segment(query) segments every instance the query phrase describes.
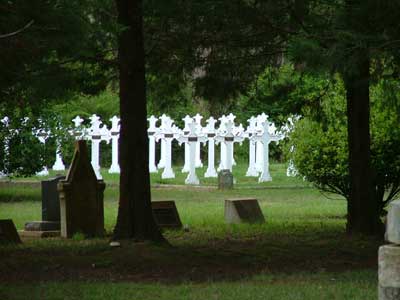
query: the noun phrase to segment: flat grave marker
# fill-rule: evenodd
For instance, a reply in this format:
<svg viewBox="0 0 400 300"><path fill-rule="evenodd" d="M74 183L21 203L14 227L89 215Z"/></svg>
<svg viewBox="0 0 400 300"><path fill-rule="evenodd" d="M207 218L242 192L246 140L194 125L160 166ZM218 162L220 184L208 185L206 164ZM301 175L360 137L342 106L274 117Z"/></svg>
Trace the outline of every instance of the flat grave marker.
<svg viewBox="0 0 400 300"><path fill-rule="evenodd" d="M243 223L264 223L265 219L263 215L257 199L251 198L247 199L225 199L225 221L228 223L232 223L236 224Z"/></svg>
<svg viewBox="0 0 400 300"><path fill-rule="evenodd" d="M170 200L166 200L164 201L156 201L152 202L152 208L154 217L156 222L160 228L177 229L182 228L182 224L179 215L174 201Z"/></svg>

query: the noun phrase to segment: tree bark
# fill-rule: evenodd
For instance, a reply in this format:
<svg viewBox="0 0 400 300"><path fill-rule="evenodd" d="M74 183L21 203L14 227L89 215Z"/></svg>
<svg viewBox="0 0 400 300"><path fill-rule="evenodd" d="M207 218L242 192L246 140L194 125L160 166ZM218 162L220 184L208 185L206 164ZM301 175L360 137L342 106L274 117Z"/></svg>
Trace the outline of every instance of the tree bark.
<svg viewBox="0 0 400 300"><path fill-rule="evenodd" d="M145 60L143 36L142 0L116 0L118 15L118 21L121 26L121 30L118 41L119 45L118 53L120 82L120 133L119 144L120 180L120 195L117 222L114 232L114 239L125 239L132 238L136 240L164 241L162 235L154 220L151 205L150 178L149 179L148 160L147 115L146 102Z"/></svg>
<svg viewBox="0 0 400 300"><path fill-rule="evenodd" d="M370 60L367 49L363 49L354 52L351 58L352 63L348 66L348 71L343 75L346 88L347 106L348 128L349 163L350 185L350 196L348 200L347 229L348 233L359 233L378 236L382 234L382 225L380 218L379 204L374 192L373 175L371 167L370 150L370 126L369 128L370 108L369 81L370 81Z"/></svg>

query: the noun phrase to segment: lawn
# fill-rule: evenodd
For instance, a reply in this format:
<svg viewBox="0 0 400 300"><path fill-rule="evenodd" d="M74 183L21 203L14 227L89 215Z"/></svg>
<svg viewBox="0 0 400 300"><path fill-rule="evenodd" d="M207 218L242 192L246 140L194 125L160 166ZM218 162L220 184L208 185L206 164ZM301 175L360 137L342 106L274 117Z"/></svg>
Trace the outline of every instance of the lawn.
<svg viewBox="0 0 400 300"><path fill-rule="evenodd" d="M233 191L218 191L214 186L216 181L210 181L207 188L195 188L175 186L183 184L183 176L167 182L157 179L157 174L152 176L152 200L171 199L175 200L182 222L189 229L163 232L170 246L143 243L123 242L121 248L110 248L108 244L109 238L84 240L80 237L70 240L57 239L27 240L20 246L0 246L0 299L337 299L377 299L377 248L383 242L358 236L348 237L345 233L346 201L334 194L327 198L301 179L285 177L284 165L271 165L272 182L258 185L256 179L244 178L239 171L236 175L238 184ZM0 189L0 218L12 218L19 229L27 221L40 219L40 189L34 185ZM258 199L266 220L266 224L250 225L227 225L224 221L224 198L253 197ZM107 233L111 233L116 220L118 188L116 176L104 173L105 180L109 183L105 193L105 221ZM245 170L245 166L238 166L237 170ZM170 185L159 187L160 182Z"/></svg>

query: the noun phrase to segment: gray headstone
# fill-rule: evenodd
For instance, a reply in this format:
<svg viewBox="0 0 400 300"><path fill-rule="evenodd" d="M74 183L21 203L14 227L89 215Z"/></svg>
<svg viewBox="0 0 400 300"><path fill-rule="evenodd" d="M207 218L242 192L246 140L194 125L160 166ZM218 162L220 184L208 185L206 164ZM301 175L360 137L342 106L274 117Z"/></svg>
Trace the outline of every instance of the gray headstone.
<svg viewBox="0 0 400 300"><path fill-rule="evenodd" d="M379 248L378 261L378 266L379 296L379 300L396 300L400 299L400 247L396 245L384 245Z"/></svg>
<svg viewBox="0 0 400 300"><path fill-rule="evenodd" d="M174 229L182 228L182 224L179 215L174 201L169 200L167 201L156 201L152 202L152 209L154 217L156 222L160 228L170 228L168 229L176 228Z"/></svg>
<svg viewBox="0 0 400 300"><path fill-rule="evenodd" d="M400 244L400 200L395 200L397 201L394 201L390 204L388 213L387 218L386 238L389 242L397 244Z"/></svg>
<svg viewBox="0 0 400 300"><path fill-rule="evenodd" d="M224 190L225 189L233 189L234 182L232 173L228 169L226 170L221 170L218 174L218 189Z"/></svg>
<svg viewBox="0 0 400 300"><path fill-rule="evenodd" d="M60 222L60 206L59 195L57 187L59 181L65 179L65 176L57 176L57 177L41 181L42 207L42 221L47 221Z"/></svg>
<svg viewBox="0 0 400 300"><path fill-rule="evenodd" d="M11 219L3 219L5 220L0 220L0 244L14 244L21 243L21 241L16 229L15 225Z"/></svg>
<svg viewBox="0 0 400 300"><path fill-rule="evenodd" d="M266 221L263 215L258 202L257 199L251 199L229 199L225 200L225 221L228 223L262 223Z"/></svg>
<svg viewBox="0 0 400 300"><path fill-rule="evenodd" d="M70 167L65 180L60 180L58 184L58 188L60 200L61 232L62 237L70 238L76 233L82 233L87 236L91 237L96 236L102 236L104 233L104 214L103 197L105 186L104 180L97 180L96 176L90 161L87 148L85 141L81 140L76 142L75 153Z"/></svg>

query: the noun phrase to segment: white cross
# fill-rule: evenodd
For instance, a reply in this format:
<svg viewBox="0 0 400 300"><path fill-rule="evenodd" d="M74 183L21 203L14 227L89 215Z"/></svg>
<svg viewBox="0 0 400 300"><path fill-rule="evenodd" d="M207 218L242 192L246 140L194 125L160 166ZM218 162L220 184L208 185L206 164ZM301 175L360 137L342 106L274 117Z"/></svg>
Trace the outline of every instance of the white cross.
<svg viewBox="0 0 400 300"><path fill-rule="evenodd" d="M258 181L261 182L271 181L272 179L270 175L269 168L269 143L272 141L278 141L282 139L284 135L274 134L270 134L269 129L271 124L267 121L260 124L262 126L262 130L257 133L250 138L250 139L261 143L263 147L263 160L261 165L262 167L261 174Z"/></svg>
<svg viewBox="0 0 400 300"><path fill-rule="evenodd" d="M110 131L109 130L110 137L112 141L112 163L108 171L108 173L112 174L114 173L119 174L120 172L120 168L118 160L119 147L118 142L120 134L120 127L119 123L121 119L116 116L113 116L110 120L112 125Z"/></svg>
<svg viewBox="0 0 400 300"><path fill-rule="evenodd" d="M235 136L233 132L233 126L234 126L232 121L228 120L225 124L225 132L219 132L217 136L216 137L216 141L219 143L225 144L225 146L226 152L224 156L225 158L225 162L223 163L224 169L229 169L232 173L232 167L233 163L232 159L233 155L233 143L236 142L242 143L245 137L241 136Z"/></svg>
<svg viewBox="0 0 400 300"><path fill-rule="evenodd" d="M214 163L215 159L215 138L216 134L215 125L217 121L212 117L211 117L206 121L208 125L206 126L204 131L208 139L208 166L205 174L204 177L217 177L217 173L215 169Z"/></svg>
<svg viewBox="0 0 400 300"><path fill-rule="evenodd" d="M177 138L179 135L177 128L172 126L174 121L170 117L164 118L163 129L155 134L156 141L161 140L165 142L164 151L164 168L163 172L161 176L163 179L172 178L176 178L171 164L172 157L171 148L172 140Z"/></svg>
<svg viewBox="0 0 400 300"><path fill-rule="evenodd" d="M189 145L188 143L184 143L185 150L184 157L184 165L181 172L184 173L190 172L189 171L189 163L190 159L189 155ZM187 115L182 119L184 122L184 126L183 133L186 137L188 135L190 131L189 124L193 122L193 118L188 115Z"/></svg>
<svg viewBox="0 0 400 300"><path fill-rule="evenodd" d="M178 141L180 144L183 143L187 143L189 146L189 173L185 181L186 184L195 184L195 185L199 184L199 180L196 174L196 145L200 142L206 142L207 138L203 135L199 135L197 131L197 123L193 122L189 124L189 133L186 137L182 135L178 137Z"/></svg>
<svg viewBox="0 0 400 300"><path fill-rule="evenodd" d="M195 121L197 126L196 127L197 134L200 134L202 130L202 128L201 121L203 117L199 114L197 113L193 118ZM202 167L203 165L201 160L200 151L200 143L199 141L196 145L196 167Z"/></svg>
<svg viewBox="0 0 400 300"><path fill-rule="evenodd" d="M149 172L152 173L157 173L158 171L155 162L155 138L154 136L158 129L156 128L156 124L158 120L158 118L152 115L147 119L149 122L149 127L147 131L148 132L149 144Z"/></svg>
<svg viewBox="0 0 400 300"><path fill-rule="evenodd" d="M249 165L246 174L247 177L253 177L258 176L258 172L256 166L256 150L255 141L251 139L250 139L256 132L256 124L257 120L253 115L251 118L247 120L249 122L249 126L247 127L246 134L247 138L249 138Z"/></svg>

